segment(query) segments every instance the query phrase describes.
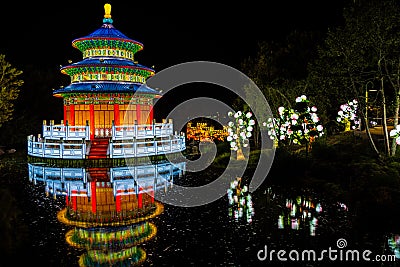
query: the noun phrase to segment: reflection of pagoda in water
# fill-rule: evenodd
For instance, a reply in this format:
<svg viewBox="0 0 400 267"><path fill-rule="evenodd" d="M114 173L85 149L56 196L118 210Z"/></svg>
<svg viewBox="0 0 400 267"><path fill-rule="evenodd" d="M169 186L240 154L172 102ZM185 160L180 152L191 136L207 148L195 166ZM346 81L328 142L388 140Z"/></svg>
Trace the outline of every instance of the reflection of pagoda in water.
<svg viewBox="0 0 400 267"><path fill-rule="evenodd" d="M185 135L174 132L172 120L156 123L153 117L153 100L161 97L160 92L151 88L146 85L147 78L155 74L154 70L139 64L134 59L135 54L143 49L143 44L127 37L113 26L111 16L111 8L110 4L105 4L105 13L102 26L90 34L72 41L72 46L82 52L83 60L61 68L61 73L70 76L72 82L67 86L53 91L54 96L63 98L64 120L59 124L55 124L51 120L49 125L44 121L42 134L28 136L28 155L39 158L66 159L130 158L163 155L167 153L176 153L185 150Z"/></svg>
<svg viewBox="0 0 400 267"><path fill-rule="evenodd" d="M104 168L61 168L51 167L41 164L28 164L30 181L36 184L43 183L46 193L55 197L64 197L66 206L57 215L60 222L75 227L66 233L66 240L70 245L79 248L84 248L88 251L80 257L79 266L129 266L138 264L146 260L146 253L138 245L150 239L156 235L157 230L155 225L148 221L163 212L163 205L153 199L155 194L158 190L165 191L172 186L174 177L182 175L185 169L185 163L173 163L160 162L156 164L128 167Z"/></svg>

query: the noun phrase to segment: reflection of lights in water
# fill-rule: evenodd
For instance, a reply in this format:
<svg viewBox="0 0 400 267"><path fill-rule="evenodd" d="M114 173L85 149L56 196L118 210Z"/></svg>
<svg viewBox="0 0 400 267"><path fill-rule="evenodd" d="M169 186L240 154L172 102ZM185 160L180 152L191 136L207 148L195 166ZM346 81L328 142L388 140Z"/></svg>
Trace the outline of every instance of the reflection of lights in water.
<svg viewBox="0 0 400 267"><path fill-rule="evenodd" d="M318 219L314 217L313 218L309 223L310 223L310 234L311 236L315 236L316 234L316 230L318 222Z"/></svg>
<svg viewBox="0 0 400 267"><path fill-rule="evenodd" d="M284 223L285 225L284 221L284 217L283 215L279 215L278 220L278 229L284 229Z"/></svg>
<svg viewBox="0 0 400 267"><path fill-rule="evenodd" d="M230 183L230 187L227 191L228 200L229 204L228 213L230 217L234 217L235 221L239 221L240 218L245 218L248 223L252 222L252 218L254 215L254 210L251 195L248 191L248 187L245 185L242 189L240 183L242 178L238 178Z"/></svg>
<svg viewBox="0 0 400 267"><path fill-rule="evenodd" d="M342 203L340 203L338 202L339 207L342 209L346 211L348 211L348 208L346 204Z"/></svg>
<svg viewBox="0 0 400 267"><path fill-rule="evenodd" d="M137 224L115 229L111 227L105 228L88 228L90 229L76 228L69 231L66 235L67 242L72 246L80 248L86 248L87 252L80 257L79 262L79 266L111 266L114 264L118 266L128 266L140 264L146 259L146 251L136 246L152 238L156 235L157 230L154 224L147 222Z"/></svg>
<svg viewBox="0 0 400 267"><path fill-rule="evenodd" d="M91 250L99 249L100 250L114 250L128 247L136 245L146 241L154 237L157 233L157 229L155 225L146 221L142 223L132 225L116 229L111 227L105 228L91 228L87 229L81 228L75 228L66 233L66 241L72 246L80 248L87 248Z"/></svg>
<svg viewBox="0 0 400 267"><path fill-rule="evenodd" d="M298 196L294 199L285 199L286 204L287 212L283 212L283 214L278 216L278 229L285 229L285 217L292 230L299 230L304 225L309 225L309 232L311 236L315 236L318 223L318 220L315 216L322 212L322 205L319 203L315 204L313 200L310 197Z"/></svg>
<svg viewBox="0 0 400 267"><path fill-rule="evenodd" d="M292 218L291 221L291 228L295 230L298 230L299 228L299 223L300 225L299 220L299 219Z"/></svg>
<svg viewBox="0 0 400 267"><path fill-rule="evenodd" d="M394 254L396 258L396 259L400 259L400 235L396 234L388 238L387 242L390 249Z"/></svg>
<svg viewBox="0 0 400 267"><path fill-rule="evenodd" d="M91 250L81 256L79 260L79 266L102 266L106 267L111 266L133 266L142 264L146 258L146 254L144 250L135 246L129 248L118 251L112 252L106 252L99 250Z"/></svg>
<svg viewBox="0 0 400 267"><path fill-rule="evenodd" d="M317 213L318 213L322 212L322 207L320 203L318 203L315 209Z"/></svg>
<svg viewBox="0 0 400 267"><path fill-rule="evenodd" d="M283 208L283 209L278 216L277 225L278 229L283 229L300 230L302 229L307 230L310 236L315 236L316 234L319 223L324 210L323 205L319 202L315 201L310 195L300 195L296 197L292 198L278 199L276 194L272 193L272 188L268 188L266 191L267 195L267 202L270 202L271 200L278 201L278 206ZM348 211L348 207L343 203L338 202L335 204L339 212L340 211ZM279 205L281 200L285 205Z"/></svg>

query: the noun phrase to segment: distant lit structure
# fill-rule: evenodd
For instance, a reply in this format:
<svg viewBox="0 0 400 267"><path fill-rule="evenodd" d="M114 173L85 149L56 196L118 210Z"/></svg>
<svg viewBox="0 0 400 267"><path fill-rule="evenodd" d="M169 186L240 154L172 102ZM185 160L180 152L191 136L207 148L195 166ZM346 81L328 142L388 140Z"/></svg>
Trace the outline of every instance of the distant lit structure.
<svg viewBox="0 0 400 267"><path fill-rule="evenodd" d="M215 129L214 126L208 124L204 122L197 122L195 126L194 126L192 122L188 122L187 125L186 136L187 140L206 141L213 141L215 140L224 141L228 135L227 126L224 126L223 129Z"/></svg>

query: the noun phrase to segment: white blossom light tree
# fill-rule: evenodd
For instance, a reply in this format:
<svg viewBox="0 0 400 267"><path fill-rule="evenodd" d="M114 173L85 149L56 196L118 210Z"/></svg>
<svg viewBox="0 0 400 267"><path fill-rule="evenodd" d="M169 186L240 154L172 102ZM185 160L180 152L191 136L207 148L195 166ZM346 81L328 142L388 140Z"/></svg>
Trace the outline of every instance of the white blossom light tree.
<svg viewBox="0 0 400 267"><path fill-rule="evenodd" d="M268 134L272 140L275 140L277 145L282 144L290 144L305 145L306 149L306 155L307 155L315 139L323 135L323 127L317 114L317 106L309 106L309 101L305 95L302 95L298 97L297 96L295 105L293 109L289 108L281 107L278 108L278 117L274 118L270 118L262 124L268 128Z"/></svg>
<svg viewBox="0 0 400 267"><path fill-rule="evenodd" d="M253 115L250 111L248 112L236 111L238 112L228 112L228 116L232 118L228 123L228 130L227 128L228 133L227 140L230 144L230 149L236 152L236 160L245 160L245 157L243 153L243 148L248 147L249 145L249 139L252 135L253 127L255 124L255 120L251 118Z"/></svg>

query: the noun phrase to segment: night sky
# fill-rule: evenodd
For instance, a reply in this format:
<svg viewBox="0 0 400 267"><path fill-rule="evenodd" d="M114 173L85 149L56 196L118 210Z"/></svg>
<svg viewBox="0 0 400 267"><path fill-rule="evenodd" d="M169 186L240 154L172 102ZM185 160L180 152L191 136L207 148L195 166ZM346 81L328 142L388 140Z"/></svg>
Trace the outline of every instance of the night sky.
<svg viewBox="0 0 400 267"><path fill-rule="evenodd" d="M111 14L116 28L129 37L144 44L144 50L138 53L136 59L141 63L150 67L154 65L157 71L175 64L197 60L215 61L237 67L244 57L254 54L258 41L281 38L294 29L323 31L340 21L344 0L307 1L263 1L263 7L253 1L244 1L240 6L231 2L224 4L219 1L191 1L184 5L164 0L161 5L147 1L117 1L71 0L69 1L53 1L46 3L39 1L7 1L7 5L2 4L1 13L2 24L0 52L6 54L9 61L22 64L31 63L53 66L66 65L69 60L81 60L80 52L71 47L72 40L87 35L101 26L104 13L103 5L107 2L112 5Z"/></svg>
<svg viewBox="0 0 400 267"><path fill-rule="evenodd" d="M111 13L114 27L130 38L143 43L144 49L136 54L135 59L141 64L154 68L156 72L179 63L201 60L219 62L240 69L240 64L245 58L256 55L258 41L266 40L280 40L293 30L312 30L324 33L327 29L340 23L344 0L264 1L261 7L259 1L245 1L240 3L215 1L189 1L185 4L166 1L155 3L147 1L117 1L72 0L68 1L51 1L47 3L40 1L7 1L1 8L2 31L1 32L0 53L5 54L8 61L22 70L28 65L54 70L54 79L60 79L60 85L68 86L68 80L59 72L60 66L69 65L68 60L75 62L82 60L82 54L70 44L73 40L90 34L101 26L104 13L104 4L109 2L112 6ZM201 91L196 88L182 92Z"/></svg>

